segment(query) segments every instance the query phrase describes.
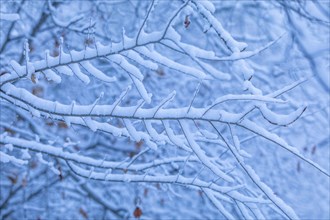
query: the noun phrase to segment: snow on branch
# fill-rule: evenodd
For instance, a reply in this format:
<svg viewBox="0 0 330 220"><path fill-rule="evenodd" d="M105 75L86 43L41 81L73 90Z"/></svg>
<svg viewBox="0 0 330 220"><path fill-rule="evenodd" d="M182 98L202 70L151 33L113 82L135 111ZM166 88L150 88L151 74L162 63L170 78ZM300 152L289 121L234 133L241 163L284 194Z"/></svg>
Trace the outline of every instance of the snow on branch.
<svg viewBox="0 0 330 220"><path fill-rule="evenodd" d="M203 188L208 188L213 190L222 194L229 195L229 196L238 200L242 202L247 202L264 204L269 202L267 200L245 196L241 194L235 190L237 187L233 187L221 186L215 184L211 184L195 178L189 178L179 175L158 175L154 176L148 175L126 174L114 174L108 173L106 174L84 169L78 166L71 162L68 162L68 164L74 173L80 176L91 179L108 181L119 182L153 182L174 184L185 185L189 185L194 187ZM242 188L240 185L238 188Z"/></svg>
<svg viewBox="0 0 330 220"><path fill-rule="evenodd" d="M75 48L80 48L67 32L78 34L88 34L83 50L64 48L63 39L56 39L56 53L33 47L41 44L33 39L25 40L22 59L15 59L6 64L6 71L0 75L0 97L5 121L0 123L0 142L1 146L0 157L2 163L10 162L22 166L35 159L61 178L66 173L80 186L81 190L88 194L99 204L115 213L115 208L93 186L106 181L115 182L173 185L196 190L207 198L226 219L250 218L265 219L270 212L289 219L298 219L297 214L263 182L246 158L254 158L246 148L245 141L251 133L277 145L329 177L328 171L304 156L295 148L268 128L270 126L277 128L290 125L300 118L307 108L303 106L287 114L276 114L277 106L285 106L290 103L284 95L307 80L302 79L276 91L265 94L268 88L255 82L254 75L258 73L248 59L270 49L281 39L283 35L256 49L248 51L246 43L235 40L216 17L216 7L209 1L186 0L177 5L161 25L157 24L159 2L153 0L144 4L143 18L130 26L106 31L107 36L100 39L108 42L104 45L96 40L98 22L80 23L85 20L83 14L66 19L61 17L61 10L48 2L47 14L51 19L43 21L62 30L68 44L73 44ZM201 16L217 34L215 39L198 42L200 36L186 36L189 31L200 27L194 24L193 16ZM19 19L18 14L0 13L0 19L12 21ZM223 56L218 55L218 43L228 49ZM102 11L104 2L96 4L93 10ZM118 32L116 43L111 40L113 32ZM22 160L17 157L17 152L23 152ZM89 188L85 182L91 179L99 181L91 181ZM136 8L136 13L140 14L140 8ZM201 37L208 38L208 32ZM71 87L78 90L72 93ZM84 210L82 216L88 217ZM195 83L199 84L194 92ZM46 80L37 80L43 76ZM34 169L26 168L30 173ZM108 22L112 19L104 17ZM89 42L92 33L93 40Z"/></svg>
<svg viewBox="0 0 330 220"><path fill-rule="evenodd" d="M247 46L247 44L245 43L236 41L223 27L221 23L216 19L208 9L206 9L204 5L197 1L192 1L192 3L196 6L198 10L206 20L210 23L221 39L225 44L230 51L234 53L235 52L240 52L244 50Z"/></svg>
<svg viewBox="0 0 330 220"><path fill-rule="evenodd" d="M23 165L27 164L27 161L21 159L15 158L17 157L12 156L0 151L0 162L4 163L8 163L10 162L17 165Z"/></svg>
<svg viewBox="0 0 330 220"><path fill-rule="evenodd" d="M60 158L66 161L70 161L89 166L94 167L109 169L127 170L134 171L141 171L163 165L174 163L174 162L179 163L179 162L183 163L187 160L187 156L180 156L169 158L157 159L152 162L143 163L137 164L138 163L131 164L131 162L127 162L117 161L119 162L111 161L107 161L103 159L95 159L75 153L71 153L64 150L63 148L45 144L39 143L35 141L23 140L25 139L11 137L7 135L0 135L0 144L10 144L16 148L24 149L52 156L56 158ZM27 161L15 158L2 152L4 156L3 157L3 162L7 162L11 161L17 164L23 165L27 163ZM198 162L197 157L189 157L188 161L193 162Z"/></svg>

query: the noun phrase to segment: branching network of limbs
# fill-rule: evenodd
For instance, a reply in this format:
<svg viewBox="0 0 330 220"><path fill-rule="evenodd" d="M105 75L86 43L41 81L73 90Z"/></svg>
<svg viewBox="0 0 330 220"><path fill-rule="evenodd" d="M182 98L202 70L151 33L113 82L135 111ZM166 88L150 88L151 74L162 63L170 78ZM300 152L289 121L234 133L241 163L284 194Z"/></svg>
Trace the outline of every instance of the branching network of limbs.
<svg viewBox="0 0 330 220"><path fill-rule="evenodd" d="M226 219L235 219L236 217L266 219L264 209L268 208L288 219L297 219L295 212L264 183L260 179L254 170L244 160L251 156L240 147L240 139L237 134L240 129L257 135L283 148L329 177L328 172L301 154L277 135L269 131L256 121L249 119L251 112L258 112L268 123L279 126L286 126L296 121L306 109L305 105L288 115L279 115L271 110L267 104L286 105L287 101L280 98L282 94L291 90L303 83L305 79L300 80L271 93L265 95L252 82L254 72L246 60L268 49L279 40L281 36L266 45L254 50L248 50L245 43L236 41L223 27L219 20L214 17L212 5L203 1L187 0L182 3L167 21L162 31L146 32L146 26L157 5L153 0L134 38L128 37L123 29L121 42L104 45L95 41L81 51L69 50L61 39L57 56L51 56L47 50L41 60L31 61L29 55L29 44L26 40L24 47L24 64L11 60L9 71L0 76L0 94L2 107L18 107L35 117L54 120L64 123L69 127L78 126L87 128L92 131L116 137L126 137L137 143L145 143L146 147L134 156L123 160L97 158L66 150L62 146L41 140L34 140L30 133L5 123L1 125L21 134L16 137L7 132L0 134L0 142L8 151L1 151L1 162L10 162L21 165L28 164L28 160L10 154L12 148L33 152L54 172L60 174L53 164L42 159L44 154L65 162L68 169L63 175L72 177L75 181L79 181L78 176L88 179L116 182L135 182L177 184L202 191ZM62 76L75 77L88 86L92 77L105 84L118 83L118 77L100 70L93 63L94 59L110 63L117 71L131 80L131 84L111 104L98 104L109 95L103 92L93 103L87 105L79 104L72 100L71 105L42 98L17 85L21 81L30 81L36 84L41 77L58 84L62 83ZM187 77L194 78L199 82L189 105L182 107L168 107L176 96L176 92L171 93L157 104L152 101L152 94L144 86L142 68L158 72L160 65ZM204 19L216 33L227 51L228 56L220 57L216 53L181 41L180 33L176 31L175 25L180 14L187 9L198 12L200 17ZM242 75L234 77L240 77L245 90L243 94L229 94L219 97L207 106L196 107L194 102L200 87L205 81L228 80L231 76L212 67L209 62L231 61L241 69ZM88 33L95 23L76 28L74 24L83 18L78 16L67 22L61 22L55 15L56 8L48 2L51 18L55 25L77 32ZM82 190L88 193L92 199L121 218L125 209L118 209L100 196L87 183L81 186ZM180 63L156 50L153 45L162 45L170 51L189 58L197 66L194 67ZM238 113L223 110L221 106L228 102L248 102L247 108ZM180 153L171 156L156 158L149 156L149 160L139 160L147 154L152 154L164 148L173 149ZM123 104L131 92L137 92L140 98L128 106ZM215 156L208 153L210 145L217 148L231 156L223 157L223 154ZM9 199L19 190L17 187L0 205L1 209L7 208ZM179 167L176 173L168 173L165 168L177 163ZM120 125L106 121L110 118L120 121ZM237 215L230 211L227 207L234 207L238 210ZM8 209L3 216L9 216L13 210ZM49 186L56 183L57 179L49 182ZM209 175L201 175L205 171ZM38 129L32 132L38 134ZM55 138L53 134L48 135Z"/></svg>

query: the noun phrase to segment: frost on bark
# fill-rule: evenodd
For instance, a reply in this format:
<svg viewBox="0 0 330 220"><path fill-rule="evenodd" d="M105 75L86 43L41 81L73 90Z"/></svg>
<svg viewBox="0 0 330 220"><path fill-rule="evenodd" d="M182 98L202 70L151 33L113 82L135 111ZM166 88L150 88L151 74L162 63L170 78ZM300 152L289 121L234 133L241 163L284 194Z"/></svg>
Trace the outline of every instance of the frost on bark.
<svg viewBox="0 0 330 220"><path fill-rule="evenodd" d="M254 2L220 3L208 1L187 0L169 2L165 1L109 2L105 1L41 2L23 1L4 4L0 16L4 28L1 32L1 66L0 87L1 109L0 151L1 165L1 218L64 218L93 218L98 219L127 218L270 219L274 218L297 219L302 216L274 190L284 186L277 186L271 181L287 174L267 175L274 168L258 161L279 161L278 155L260 155L272 148L299 164L298 173L303 165L329 183L329 171L305 154L295 142L289 141L291 126L304 118L309 104L289 96L292 91L304 87L303 83L323 77L322 67L316 67L315 60L310 58L302 37L296 41L299 50L310 65L309 70L319 68L315 76L308 72L295 77L284 75L279 79L269 61L284 58L287 48L282 48L299 29L295 16L309 16L307 20L328 28L329 21L318 20L309 13L297 11L297 6L304 10L310 6L281 2ZM222 13L227 14L226 9L260 18L264 37L244 30L244 24L224 23ZM285 13L276 15L285 17L291 26L287 31L270 19L252 13L250 7L260 7L260 10L285 9ZM328 13L322 4L314 3L320 15ZM323 83L324 90L329 90L329 85ZM290 172L277 167L282 173ZM274 28L267 30L266 24Z"/></svg>

